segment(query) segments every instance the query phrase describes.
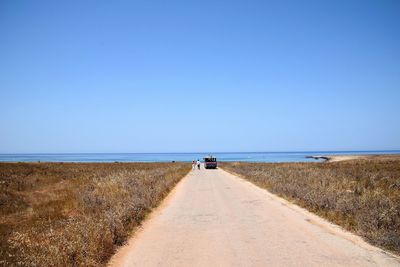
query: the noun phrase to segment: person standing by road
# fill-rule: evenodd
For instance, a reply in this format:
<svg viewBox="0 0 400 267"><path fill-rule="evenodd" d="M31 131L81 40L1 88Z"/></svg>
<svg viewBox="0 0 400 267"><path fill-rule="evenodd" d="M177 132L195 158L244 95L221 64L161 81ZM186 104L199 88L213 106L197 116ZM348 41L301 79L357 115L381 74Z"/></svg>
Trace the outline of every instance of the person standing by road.
<svg viewBox="0 0 400 267"><path fill-rule="evenodd" d="M192 160L192 170L195 170L196 164L195 160Z"/></svg>
<svg viewBox="0 0 400 267"><path fill-rule="evenodd" d="M200 171L200 167L201 163L199 159L197 161L197 166Z"/></svg>

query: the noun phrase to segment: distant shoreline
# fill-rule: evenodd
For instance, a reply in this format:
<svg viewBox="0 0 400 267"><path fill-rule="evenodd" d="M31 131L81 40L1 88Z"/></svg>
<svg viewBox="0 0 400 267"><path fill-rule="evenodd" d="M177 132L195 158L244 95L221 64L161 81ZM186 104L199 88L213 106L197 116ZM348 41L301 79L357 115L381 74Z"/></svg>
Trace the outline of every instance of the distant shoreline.
<svg viewBox="0 0 400 267"><path fill-rule="evenodd" d="M368 154L364 155L328 155L319 156L321 155L312 156L308 156L305 158L309 158L317 160L324 160L324 162L335 162L352 160L363 159L385 159L396 158L400 158L400 154Z"/></svg>

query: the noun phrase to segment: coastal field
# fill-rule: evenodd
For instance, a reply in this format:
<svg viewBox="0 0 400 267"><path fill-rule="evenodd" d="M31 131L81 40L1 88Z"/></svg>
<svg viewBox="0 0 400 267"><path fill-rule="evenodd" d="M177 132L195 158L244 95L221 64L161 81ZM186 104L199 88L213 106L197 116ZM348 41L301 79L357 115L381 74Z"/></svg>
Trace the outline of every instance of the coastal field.
<svg viewBox="0 0 400 267"><path fill-rule="evenodd" d="M383 155L381 156L368 156L355 159L334 157L325 163L220 163L221 168L238 175L271 192L289 200L363 237L371 243L394 252L400 255L400 155Z"/></svg>
<svg viewBox="0 0 400 267"><path fill-rule="evenodd" d="M186 163L0 163L0 266L104 266L117 247L121 245L151 210L161 201L180 179L190 171L190 165Z"/></svg>

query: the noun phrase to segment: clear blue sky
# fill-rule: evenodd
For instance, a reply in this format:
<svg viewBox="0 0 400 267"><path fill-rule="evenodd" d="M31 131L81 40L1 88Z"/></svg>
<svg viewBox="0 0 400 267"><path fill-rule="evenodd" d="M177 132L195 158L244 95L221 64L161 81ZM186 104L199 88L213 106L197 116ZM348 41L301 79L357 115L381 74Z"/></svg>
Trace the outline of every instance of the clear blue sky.
<svg viewBox="0 0 400 267"><path fill-rule="evenodd" d="M204 151L263 151L400 149L400 2L396 0L324 1L231 1L28 1L2 0L0 4L0 153L47 152L181 152Z"/></svg>

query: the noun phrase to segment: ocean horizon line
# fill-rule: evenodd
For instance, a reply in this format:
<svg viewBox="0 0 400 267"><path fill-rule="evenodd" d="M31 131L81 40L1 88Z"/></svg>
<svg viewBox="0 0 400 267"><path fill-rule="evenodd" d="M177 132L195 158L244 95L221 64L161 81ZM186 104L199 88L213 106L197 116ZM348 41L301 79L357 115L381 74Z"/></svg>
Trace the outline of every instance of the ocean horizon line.
<svg viewBox="0 0 400 267"><path fill-rule="evenodd" d="M66 155L70 154L73 155L80 154L84 155L97 154L208 154L212 153L219 154L249 154L254 153L252 154L275 153L332 153L341 153L362 152L364 153L369 152L373 153L374 152L400 152L400 149L392 149L388 150L384 149L380 150L375 149L373 150L309 150L277 151L210 151L178 152L11 152L13 153L4 152L0 153L0 155L59 155L61 154Z"/></svg>

